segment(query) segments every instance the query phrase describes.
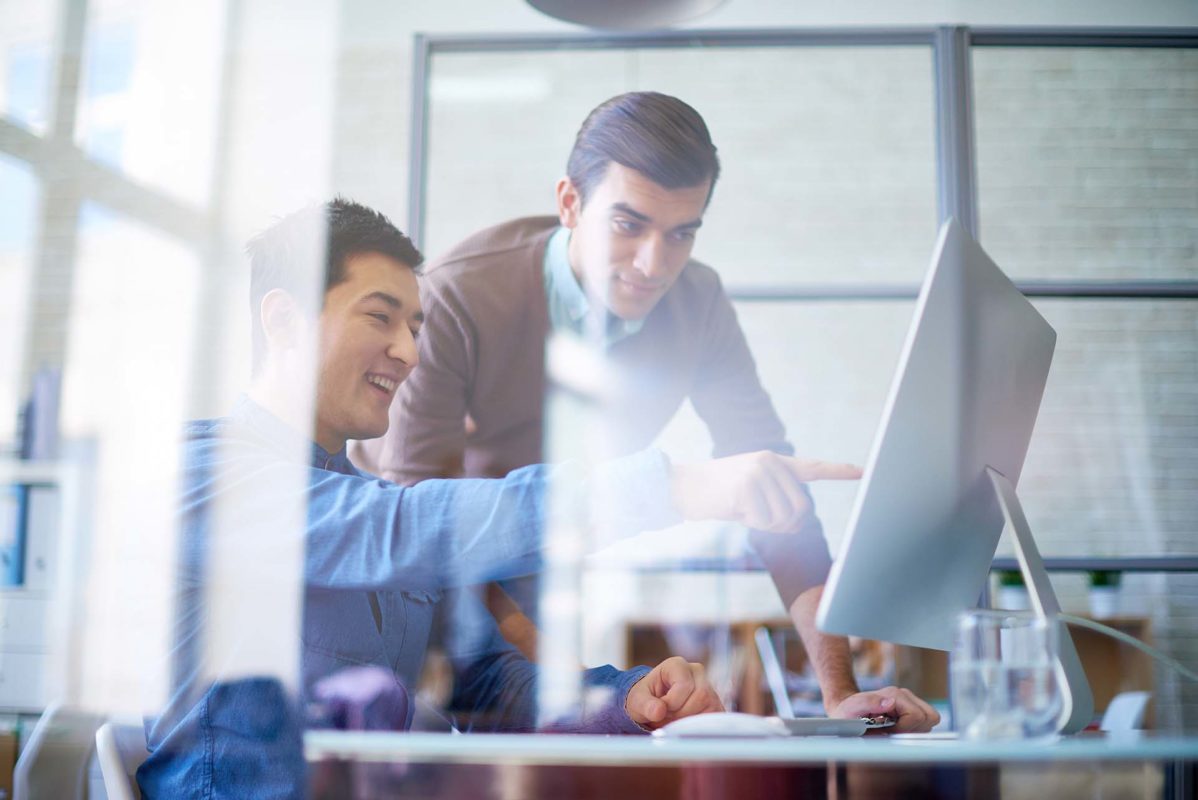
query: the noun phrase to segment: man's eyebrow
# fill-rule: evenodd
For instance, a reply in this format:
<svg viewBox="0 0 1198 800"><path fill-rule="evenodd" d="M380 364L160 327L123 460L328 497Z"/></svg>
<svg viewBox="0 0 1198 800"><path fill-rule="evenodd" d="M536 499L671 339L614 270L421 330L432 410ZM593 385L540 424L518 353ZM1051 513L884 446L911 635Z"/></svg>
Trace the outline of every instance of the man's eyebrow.
<svg viewBox="0 0 1198 800"><path fill-rule="evenodd" d="M624 202L617 202L612 205L611 210L626 214L642 222L651 223L652 219L647 215L634 209ZM673 230L691 230L700 228L702 224L702 219L698 218L673 227Z"/></svg>
<svg viewBox="0 0 1198 800"><path fill-rule="evenodd" d="M623 202L617 202L612 205L611 209L628 215L642 222L651 222L651 218L641 212L637 211L627 204Z"/></svg>
<svg viewBox="0 0 1198 800"><path fill-rule="evenodd" d="M382 291L376 291L364 296L358 301L363 304L373 300L378 300L397 310L401 309L403 305L402 301L393 295ZM423 324L425 320L425 316L422 311L418 311L411 317L418 323Z"/></svg>
<svg viewBox="0 0 1198 800"><path fill-rule="evenodd" d="M376 291L362 297L359 302L364 303L373 300L378 300L383 302L394 309L401 309L403 304L401 300L393 295L382 291Z"/></svg>

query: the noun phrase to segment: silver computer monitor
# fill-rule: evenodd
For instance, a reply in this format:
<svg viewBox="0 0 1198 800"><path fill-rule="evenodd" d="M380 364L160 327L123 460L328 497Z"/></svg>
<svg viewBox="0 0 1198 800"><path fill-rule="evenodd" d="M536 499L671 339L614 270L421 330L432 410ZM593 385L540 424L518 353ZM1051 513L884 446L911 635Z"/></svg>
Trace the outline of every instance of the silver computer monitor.
<svg viewBox="0 0 1198 800"><path fill-rule="evenodd" d="M1037 416L1055 345L1056 333L966 231L952 219L942 226L929 272L925 279L838 559L834 562L816 618L821 630L943 650L951 649L957 615L978 604L1005 520L987 466L1017 484Z"/></svg>

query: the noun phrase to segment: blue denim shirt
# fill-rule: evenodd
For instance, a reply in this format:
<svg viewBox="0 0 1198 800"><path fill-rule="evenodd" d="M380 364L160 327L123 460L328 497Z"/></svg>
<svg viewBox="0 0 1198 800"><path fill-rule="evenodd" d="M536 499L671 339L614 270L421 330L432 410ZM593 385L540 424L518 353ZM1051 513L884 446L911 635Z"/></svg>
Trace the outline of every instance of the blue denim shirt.
<svg viewBox="0 0 1198 800"><path fill-rule="evenodd" d="M631 532L674 525L680 520L670 505L666 461L659 452L648 451L589 470L577 465L525 467L500 480L430 480L408 488L380 480L354 469L343 452L331 454L308 442L263 408L243 396L228 417L188 424L181 503L181 539L172 696L162 714L145 722L150 755L136 775L144 798L293 797L303 795L302 712L316 681L348 666L373 665L390 670L401 688L417 685L435 612L443 605L456 610L446 645L457 680L455 700L470 730L532 731L536 725L535 690L536 668L504 641L468 585L532 572L538 567L549 494L556 512L598 507L604 515L591 523ZM256 525L292 500L282 473L296 467L291 453L308 450L303 615L301 635L301 697L292 697L272 675L224 680L199 677L205 622L206 534L217 504L233 496L239 535L253 536ZM642 732L622 711L629 688L648 672L643 666L626 672L606 666L584 671L583 683L607 700L551 727L561 731ZM619 503L592 503L595 494L621 498Z"/></svg>

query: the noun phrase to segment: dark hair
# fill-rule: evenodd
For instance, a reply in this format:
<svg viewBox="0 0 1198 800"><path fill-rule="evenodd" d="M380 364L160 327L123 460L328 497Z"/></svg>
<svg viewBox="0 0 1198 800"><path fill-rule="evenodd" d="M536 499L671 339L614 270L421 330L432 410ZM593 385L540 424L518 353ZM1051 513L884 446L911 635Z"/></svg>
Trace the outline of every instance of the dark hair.
<svg viewBox="0 0 1198 800"><path fill-rule="evenodd" d="M277 288L289 291L302 303L306 297L314 274L323 265L323 287L320 304L328 291L346 279L345 264L348 257L368 253L377 253L393 258L419 274L423 256L406 236L382 213L342 197L336 197L332 201L288 214L249 240L246 247L251 266L250 296L252 325L253 371L257 373L265 354L265 341L259 318L259 310L263 297L270 291Z"/></svg>
<svg viewBox="0 0 1198 800"><path fill-rule="evenodd" d="M690 188L709 180L713 189L720 170L717 152L705 123L696 110L679 99L656 92L631 92L611 98L593 110L584 121L576 137L567 165L567 174L585 204L593 188L603 179L609 163L613 161L642 174L666 189Z"/></svg>

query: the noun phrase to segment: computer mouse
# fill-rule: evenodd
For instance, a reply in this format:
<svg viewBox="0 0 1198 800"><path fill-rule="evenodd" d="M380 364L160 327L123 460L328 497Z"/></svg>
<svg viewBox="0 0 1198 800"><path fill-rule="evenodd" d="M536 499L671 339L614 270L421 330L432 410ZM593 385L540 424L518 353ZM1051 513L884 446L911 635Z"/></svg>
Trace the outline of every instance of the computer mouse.
<svg viewBox="0 0 1198 800"><path fill-rule="evenodd" d="M667 738L680 737L745 737L752 738L780 736L784 737L791 734L782 720L777 717L767 717L739 712L712 712L686 717L672 722L652 732L654 736Z"/></svg>

